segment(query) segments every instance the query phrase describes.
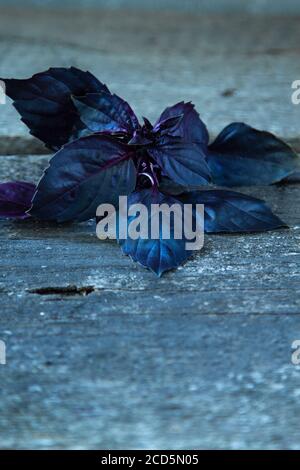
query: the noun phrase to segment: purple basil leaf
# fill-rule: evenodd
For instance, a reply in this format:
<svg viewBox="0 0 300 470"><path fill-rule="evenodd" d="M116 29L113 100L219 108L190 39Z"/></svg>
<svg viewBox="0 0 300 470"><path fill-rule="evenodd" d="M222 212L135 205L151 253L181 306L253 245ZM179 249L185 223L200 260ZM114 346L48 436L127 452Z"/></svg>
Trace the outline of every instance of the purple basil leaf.
<svg viewBox="0 0 300 470"><path fill-rule="evenodd" d="M207 191L192 191L179 196L180 200L184 203L197 204L204 204L205 220L204 224L205 228L205 232L211 233L228 232L253 232L273 230L282 227L287 227L285 223L272 213L271 209L261 200L237 192L222 190L209 190Z"/></svg>
<svg viewBox="0 0 300 470"><path fill-rule="evenodd" d="M101 93L92 93L82 97L74 97L73 100L82 121L91 131L96 132L123 133L132 135L139 126L137 118L128 103L116 95L103 92Z"/></svg>
<svg viewBox="0 0 300 470"><path fill-rule="evenodd" d="M123 252L131 257L133 261L137 262L153 271L160 277L166 271L177 267L181 264L195 252L191 250L186 250L185 246L186 238L178 239L172 238L173 228L173 220L171 217L171 228L170 226L171 239L163 239L162 232L161 222L159 232L160 238L156 239L151 239L151 204L166 204L170 206L174 204L179 204L183 210L182 203L178 200L170 196L161 193L154 189L145 189L140 191L136 191L128 196L128 208L133 204L143 204L148 210L148 238L139 238L135 240L131 238L123 239L118 238L118 242L121 247ZM137 217L135 216L129 216L127 220L128 225Z"/></svg>
<svg viewBox="0 0 300 470"><path fill-rule="evenodd" d="M195 142L207 145L209 139L208 132L205 125L200 118L192 103L188 103L180 102L173 106L165 109L154 126L154 129L164 128L165 124L165 121L171 118L177 118L178 122L174 126L162 132L173 136L180 137L186 142L195 143Z"/></svg>
<svg viewBox="0 0 300 470"><path fill-rule="evenodd" d="M226 127L209 147L209 151L207 159L212 175L213 183L220 185L229 187L236 186L266 184L271 184L279 181L291 174L295 171L300 169L300 159L290 147L271 133L257 130L243 123L232 123Z"/></svg>
<svg viewBox="0 0 300 470"><path fill-rule="evenodd" d="M183 142L182 139L166 135L160 138L156 145L147 149L147 150L163 171L163 174L178 184L185 185L199 186L208 184L210 180L210 172L205 159L206 155L206 148L201 144Z"/></svg>
<svg viewBox="0 0 300 470"><path fill-rule="evenodd" d="M183 186L179 184L178 184L166 177L162 177L159 183L159 188L161 192L174 196L176 196L191 190L189 186ZM197 189L199 188L194 188Z"/></svg>
<svg viewBox="0 0 300 470"><path fill-rule="evenodd" d="M90 73L72 67L70 68L50 68L49 70L34 75L28 79L1 79L5 81L7 95L14 100L14 106L20 114L24 123L28 126L32 135L38 138L45 143L48 148L57 150L63 145L72 140L80 136L85 126L80 120L76 109L71 98L72 95L81 96L87 93L109 92L106 86L99 81Z"/></svg>
<svg viewBox="0 0 300 470"><path fill-rule="evenodd" d="M144 125L147 130L151 131L153 130L153 126L149 120L145 117L141 118L143 119Z"/></svg>
<svg viewBox="0 0 300 470"><path fill-rule="evenodd" d="M138 131L135 131L132 137L128 142L129 145L146 146L150 145L153 143L153 139L151 136L150 138L142 134Z"/></svg>
<svg viewBox="0 0 300 470"><path fill-rule="evenodd" d="M36 187L34 184L26 182L20 181L9 182L0 184L0 218L4 218L23 219L30 217L26 212L30 207L31 203Z"/></svg>
<svg viewBox="0 0 300 470"><path fill-rule="evenodd" d="M109 203L117 205L119 195L126 195L134 190L136 181L136 170L128 152L128 146L108 136L94 135L79 139L67 145L54 155L39 184L29 213L39 219L54 220L58 222L73 221L83 221L95 217L97 207L102 203Z"/></svg>
<svg viewBox="0 0 300 470"><path fill-rule="evenodd" d="M162 133L165 131L164 133L167 134L172 135L175 130L178 129L180 123L184 116L183 114L181 115L168 118L165 120L159 121L155 128L153 130L154 132L158 132Z"/></svg>

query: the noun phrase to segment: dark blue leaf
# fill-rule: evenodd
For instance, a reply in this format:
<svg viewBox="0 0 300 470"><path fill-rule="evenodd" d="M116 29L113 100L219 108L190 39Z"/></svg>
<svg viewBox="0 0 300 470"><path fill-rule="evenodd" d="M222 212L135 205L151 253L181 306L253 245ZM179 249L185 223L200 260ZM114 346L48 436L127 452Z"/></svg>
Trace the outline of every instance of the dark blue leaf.
<svg viewBox="0 0 300 470"><path fill-rule="evenodd" d="M190 143L182 141L182 139L166 135L161 137L155 146L147 148L147 150L163 171L163 174L175 182L182 185L190 185L199 186L207 184L210 180L210 172L206 162L206 147L201 144Z"/></svg>
<svg viewBox="0 0 300 470"><path fill-rule="evenodd" d="M300 168L300 160L290 147L271 133L257 130L243 123L232 123L224 129L213 143L209 147L209 151L207 159L212 175L212 179L215 184L231 187L233 186L254 185L260 184L262 185L275 183L281 180Z"/></svg>
<svg viewBox="0 0 300 470"><path fill-rule="evenodd" d="M67 145L54 155L39 184L29 213L39 219L54 220L58 222L73 221L82 221L95 217L98 205L102 203L109 203L117 205L119 195L126 195L134 190L136 181L136 170L128 152L128 146L108 136L94 135L79 139Z"/></svg>
<svg viewBox="0 0 300 470"><path fill-rule="evenodd" d="M186 142L195 143L195 142L207 145L209 138L205 124L201 120L192 103L188 103L180 102L171 107L166 108L154 126L155 131L161 128L163 132L173 136L182 138ZM168 126L166 129L166 121L171 118L176 118L177 122L174 121L173 127ZM167 124L171 124L170 120Z"/></svg>
<svg viewBox="0 0 300 470"><path fill-rule="evenodd" d="M149 120L145 117L142 118L144 123L145 128L149 131L152 131L153 130L153 126Z"/></svg>
<svg viewBox="0 0 300 470"><path fill-rule="evenodd" d="M163 272L177 267L195 252L191 250L186 250L185 245L187 241L185 238L179 239L174 239L174 220L171 216L171 224L170 228L171 238L166 240L163 236L161 222L159 228L159 239L151 239L151 204L166 204L170 206L178 203L183 210L182 202L170 196L162 194L155 189L145 189L141 191L136 191L128 197L128 208L133 204L143 204L148 210L148 237L135 239L130 238L124 239L117 239L124 253L130 256L133 260L150 269L160 276ZM128 226L138 216L128 216L127 222Z"/></svg>
<svg viewBox="0 0 300 470"><path fill-rule="evenodd" d="M116 95L103 92L104 93L94 93L81 97L73 98L73 101L78 111L81 120L91 131L96 132L123 133L131 135L139 126L137 118L128 103Z"/></svg>
<svg viewBox="0 0 300 470"><path fill-rule="evenodd" d="M205 231L210 233L227 232L252 232L272 230L282 227L286 227L285 223L272 213L271 209L263 201L237 192L222 190L210 190L206 191L196 191L188 192L180 196L178 196L183 203L197 204L204 204L205 220Z"/></svg>
<svg viewBox="0 0 300 470"><path fill-rule="evenodd" d="M20 181L9 182L0 184L0 218L24 219L30 216L26 212L30 207L33 196L36 189L35 185L31 183Z"/></svg>
<svg viewBox="0 0 300 470"><path fill-rule="evenodd" d="M47 71L36 74L31 78L27 79L1 79L5 82L7 95L14 100L14 105L20 114L24 123L29 127L30 133L44 142L48 148L57 150L66 143L80 136L85 126L80 120L76 109L71 98L72 95L81 96L87 93L109 92L106 86L99 81L90 73L72 67L70 68L51 68Z"/></svg>
<svg viewBox="0 0 300 470"><path fill-rule="evenodd" d="M176 196L186 192L199 189L198 187L194 188L188 185L184 186L177 183L166 177L161 177L159 184L159 188L161 192L174 196Z"/></svg>
<svg viewBox="0 0 300 470"><path fill-rule="evenodd" d="M180 122L183 120L184 116L183 113L182 115L171 117L161 121L159 121L155 128L153 130L154 134L156 132L172 135L178 130ZM184 136L182 135L178 135L178 137L184 138ZM163 131L168 131L166 132Z"/></svg>

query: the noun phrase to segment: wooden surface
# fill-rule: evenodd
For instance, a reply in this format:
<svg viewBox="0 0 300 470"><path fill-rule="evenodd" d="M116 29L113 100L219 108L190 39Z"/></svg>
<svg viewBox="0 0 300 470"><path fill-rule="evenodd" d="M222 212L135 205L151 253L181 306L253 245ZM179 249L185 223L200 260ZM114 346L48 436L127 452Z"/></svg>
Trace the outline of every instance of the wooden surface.
<svg viewBox="0 0 300 470"><path fill-rule="evenodd" d="M16 223L5 221L0 222L0 336L7 344L7 364L0 367L0 448L171 448L292 448L300 448L299 407L300 369L291 363L291 341L300 338L300 263L300 187L298 182L269 187L243 188L244 192L264 199L291 228L262 234L206 236L204 249L179 269L159 279L124 256L114 242L101 242L96 238L94 222L59 226L29 221ZM290 104L290 82L299 78L298 56L300 40L299 18L206 17L184 16L173 15L160 17L143 13L124 16L119 13L85 14L81 19L59 18L53 13L47 18L27 10L22 18L14 16L15 28L11 27L12 14L7 11L0 15L2 53L0 57L1 75L22 77L53 65L74 65L90 68L116 92L130 100L140 114L155 118L164 106L185 98L195 101L214 134L231 120L238 119L275 132L298 145L300 108ZM37 181L49 157L40 153L41 145L29 138L9 104L0 107L0 180L16 178Z"/></svg>
<svg viewBox="0 0 300 470"><path fill-rule="evenodd" d="M238 12L247 12L252 14L259 13L273 14L278 13L299 14L300 8L297 0L285 0L284 4L279 0L255 0L255 2L246 2L239 0L219 0L215 3L210 0L184 0L184 2L177 0L151 0L151 2L142 2L138 0L88 0L88 6L98 9L105 8L115 10L116 8L146 10L154 10L158 11L165 10L171 10L186 11L202 13L229 12L227 13ZM26 0L27 7L37 6L62 8L77 9L81 12L87 9L87 0L65 0L62 2L59 0ZM13 3L22 6L22 0L14 0ZM0 5L7 5L8 0L0 0Z"/></svg>
<svg viewBox="0 0 300 470"><path fill-rule="evenodd" d="M128 100L139 116L145 115L154 121L165 107L182 100L193 100L213 136L220 132L224 126L235 120L242 120L256 127L274 132L300 147L299 130L299 107L291 103L291 83L299 77L299 63L300 39L299 16L276 17L235 15L196 15L174 13L128 12L85 12L77 13L35 12L30 9L12 10L0 9L0 76L25 78L50 66L68 66L72 65L91 70L99 79L108 84L111 90ZM37 152L44 148L28 139L27 129L19 122L16 111L10 106L2 106L0 116L0 153L12 153Z"/></svg>

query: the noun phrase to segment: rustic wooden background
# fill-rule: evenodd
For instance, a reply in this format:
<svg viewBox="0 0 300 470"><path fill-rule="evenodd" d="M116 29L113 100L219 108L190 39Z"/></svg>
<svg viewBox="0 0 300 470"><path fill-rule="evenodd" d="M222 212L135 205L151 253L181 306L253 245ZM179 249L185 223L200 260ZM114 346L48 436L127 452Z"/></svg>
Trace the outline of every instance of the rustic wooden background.
<svg viewBox="0 0 300 470"><path fill-rule="evenodd" d="M58 226L31 222L17 223L2 221L0 225L0 338L7 344L7 365L0 365L0 447L48 449L189 448L287 448L300 448L300 429L299 425L300 369L291 363L291 342L300 338L299 260L300 256L300 187L296 180L270 187L243 188L246 193L265 199L277 214L290 225L290 229L261 234L206 236L205 248L183 267L158 279L150 272L134 264L111 242L101 242L96 238L94 223ZM138 114L155 119L164 107L182 99L194 101L213 136L232 120L242 120L259 128L273 131L300 150L300 107L291 104L291 82L300 78L299 58L300 42L299 16L233 15L138 11L101 11L61 12L36 10L24 7L16 10L0 7L0 75L23 78L52 66L75 66L91 70L115 92L128 99ZM49 157L40 143L30 137L10 104L0 105L0 180L17 178L36 182Z"/></svg>

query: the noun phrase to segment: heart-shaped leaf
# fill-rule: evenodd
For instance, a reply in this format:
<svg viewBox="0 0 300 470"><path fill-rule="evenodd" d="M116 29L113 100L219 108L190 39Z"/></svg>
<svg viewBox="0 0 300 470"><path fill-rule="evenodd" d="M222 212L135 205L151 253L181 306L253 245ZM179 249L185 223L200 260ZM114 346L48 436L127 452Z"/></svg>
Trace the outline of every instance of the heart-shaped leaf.
<svg viewBox="0 0 300 470"><path fill-rule="evenodd" d="M161 129L162 133L182 138L185 142L207 144L209 139L208 132L205 125L201 120L198 113L191 102L186 103L184 102L179 102L173 106L166 108L161 115L155 124L153 129L157 130ZM174 122L168 120L172 118L175 118ZM172 127L165 125L172 123Z"/></svg>
<svg viewBox="0 0 300 470"><path fill-rule="evenodd" d="M206 150L204 145L200 144L185 142L179 138L166 135L160 138L156 145L147 149L147 150L163 171L163 174L175 182L182 185L188 185L199 186L208 184L210 180L210 171L206 162Z"/></svg>
<svg viewBox="0 0 300 470"><path fill-rule="evenodd" d="M53 220L58 222L73 221L83 221L95 217L97 208L102 203L110 203L117 207L119 195L126 195L134 190L136 182L136 170L129 153L128 146L109 136L94 135L79 139L67 145L54 155L39 184L33 202L30 214L40 219Z"/></svg>
<svg viewBox="0 0 300 470"><path fill-rule="evenodd" d="M7 95L14 100L14 105L20 114L24 123L28 126L32 135L38 138L45 143L48 148L56 150L68 142L80 136L85 126L79 118L78 113L71 98L72 95L79 96L85 95L86 93L109 92L108 88L94 77L91 73L82 71L74 67L69 68L50 68L49 70L34 75L28 79L1 79L5 82Z"/></svg>
<svg viewBox="0 0 300 470"><path fill-rule="evenodd" d="M226 127L209 147L209 151L207 156L207 160L212 176L213 183L228 187L248 185L262 185L275 183L279 181L300 169L300 159L290 147L271 133L257 130L243 123L232 123Z"/></svg>
<svg viewBox="0 0 300 470"><path fill-rule="evenodd" d="M263 201L237 192L222 190L210 190L206 191L194 191L185 193L177 197L184 203L197 204L204 204L205 219L204 222L205 232L211 233L226 232L252 232L273 230L282 227L287 227L285 223L273 213L269 207Z"/></svg>
<svg viewBox="0 0 300 470"><path fill-rule="evenodd" d="M143 204L147 210L147 214L142 218L147 227L147 236L143 236L142 230L139 238L133 239L127 231L127 238L120 238L120 228L118 235L118 241L124 253L130 256L133 260L150 269L160 276L166 271L177 267L181 264L195 252L186 248L186 242L191 240L185 239L185 233L183 230L181 238L175 238L174 233L174 228L175 218L170 217L170 238L164 237L164 230L166 227L161 219L158 228L158 238L151 238L152 235L151 228L155 218L158 213L158 207L153 205L164 205L171 209L173 205L177 205L182 215L181 221L183 225L184 210L182 202L168 195L164 195L153 188L134 192L128 198L128 209L136 204ZM137 222L137 217L141 217L139 212L138 215L132 215L127 218L125 222L128 228L132 222Z"/></svg>
<svg viewBox="0 0 300 470"><path fill-rule="evenodd" d="M94 132L123 133L131 135L139 126L137 118L128 103L116 95L103 92L101 93L94 93L81 97L74 97L73 101L79 113L81 121L85 124L87 128Z"/></svg>

